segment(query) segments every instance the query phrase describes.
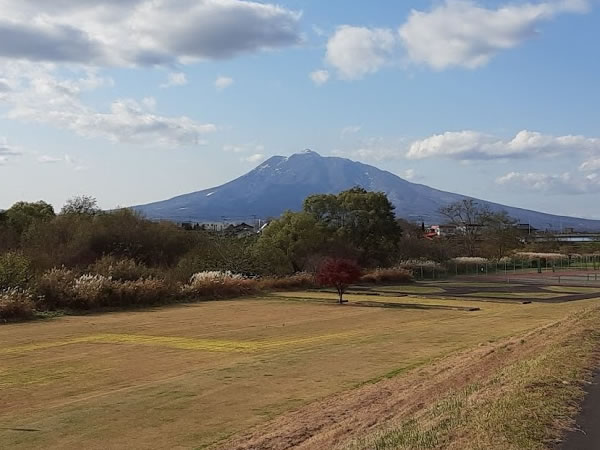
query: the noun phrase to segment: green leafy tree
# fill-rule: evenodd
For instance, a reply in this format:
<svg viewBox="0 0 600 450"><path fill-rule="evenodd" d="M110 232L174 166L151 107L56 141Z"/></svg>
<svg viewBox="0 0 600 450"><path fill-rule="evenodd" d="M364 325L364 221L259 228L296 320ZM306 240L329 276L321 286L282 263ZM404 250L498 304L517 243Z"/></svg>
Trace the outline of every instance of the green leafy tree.
<svg viewBox="0 0 600 450"><path fill-rule="evenodd" d="M0 291L7 288L24 288L31 278L32 274L29 260L26 257L19 253L13 252L9 252L4 254L0 255Z"/></svg>
<svg viewBox="0 0 600 450"><path fill-rule="evenodd" d="M20 235L25 231L33 224L37 222L47 222L51 220L55 217L53 206L43 201L39 201L37 202L16 202L13 206L3 213L5 223L17 233Z"/></svg>
<svg viewBox="0 0 600 450"><path fill-rule="evenodd" d="M309 257L320 252L325 248L327 240L327 234L325 229L313 215L301 212L297 213L287 211L278 219L273 221L262 233L255 247L254 252L257 258L266 262L281 264L286 260L287 264L283 265L284 271L287 265L294 272L303 270Z"/></svg>
<svg viewBox="0 0 600 450"><path fill-rule="evenodd" d="M384 193L378 192L369 192L359 186L337 194L314 195L307 198L304 203L304 211L309 214L335 236L338 242L343 242L357 251L361 263L365 265L386 265L395 257L402 234L402 230L395 217L394 207Z"/></svg>

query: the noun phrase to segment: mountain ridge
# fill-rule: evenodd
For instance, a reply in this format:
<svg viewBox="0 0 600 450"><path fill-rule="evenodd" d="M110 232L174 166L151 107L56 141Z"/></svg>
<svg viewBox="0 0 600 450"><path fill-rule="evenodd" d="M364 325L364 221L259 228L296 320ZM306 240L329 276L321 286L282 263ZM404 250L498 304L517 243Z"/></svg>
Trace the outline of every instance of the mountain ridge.
<svg viewBox="0 0 600 450"><path fill-rule="evenodd" d="M503 210L519 221L541 229L549 228L556 229L569 227L582 231L600 230L600 221L557 215L504 205L472 197L440 190L421 184L410 182L388 171L366 164L339 157L322 156L310 149L290 156L274 156L268 159L249 172L220 186L177 196L170 199L131 207L151 219L184 222L205 222L242 219L277 217L286 210L300 210L304 199L310 194L337 193L355 186L360 186L368 190L385 192L396 208L396 215L411 221L424 221L429 224L444 222L444 218L439 212L440 208L450 203L465 199L473 199L495 211Z"/></svg>

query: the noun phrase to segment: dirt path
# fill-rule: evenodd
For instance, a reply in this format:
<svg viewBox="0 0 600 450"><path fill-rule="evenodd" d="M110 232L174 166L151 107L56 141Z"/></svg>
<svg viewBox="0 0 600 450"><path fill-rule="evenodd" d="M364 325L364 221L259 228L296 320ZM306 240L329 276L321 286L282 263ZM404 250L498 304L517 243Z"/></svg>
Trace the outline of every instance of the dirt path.
<svg viewBox="0 0 600 450"><path fill-rule="evenodd" d="M507 339L496 343L484 345L455 354L404 375L360 387L325 399L279 417L223 444L218 448L232 450L270 450L299 449L322 450L335 448L339 444L371 433L386 423L411 416L429 404L456 390L488 378L505 366L534 355L542 349L553 335L571 325L560 321L551 325L537 329L520 336Z"/></svg>
<svg viewBox="0 0 600 450"><path fill-rule="evenodd" d="M600 371L594 378L594 382L590 386L582 406L582 411L576 419L575 431L569 432L559 450L596 450L600 448Z"/></svg>

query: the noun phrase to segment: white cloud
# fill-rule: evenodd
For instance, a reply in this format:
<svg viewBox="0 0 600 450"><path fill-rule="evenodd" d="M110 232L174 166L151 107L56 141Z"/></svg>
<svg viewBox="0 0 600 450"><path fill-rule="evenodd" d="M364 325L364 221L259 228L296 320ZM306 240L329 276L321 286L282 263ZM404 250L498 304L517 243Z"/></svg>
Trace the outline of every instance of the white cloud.
<svg viewBox="0 0 600 450"><path fill-rule="evenodd" d="M325 32L322 28L314 24L312 26L312 30L315 34L316 35L320 37L325 36L326 33Z"/></svg>
<svg viewBox="0 0 600 450"><path fill-rule="evenodd" d="M414 169L406 169L401 176L403 178L410 181L411 180L413 180L417 178L417 175Z"/></svg>
<svg viewBox="0 0 600 450"><path fill-rule="evenodd" d="M302 41L299 29L300 13L273 4L235 0L107 0L100 2L89 0L0 0L0 57L17 60L83 63L87 65L115 65L119 66L154 65L167 65L197 60L230 58L238 54L293 45Z"/></svg>
<svg viewBox="0 0 600 450"><path fill-rule="evenodd" d="M219 76L215 81L214 85L215 85L216 90L221 91L229 87L234 84L234 79L230 77L223 76Z"/></svg>
<svg viewBox="0 0 600 450"><path fill-rule="evenodd" d="M228 144L223 146L223 149L225 152L242 153L246 151L246 148L242 146L240 146L230 145Z"/></svg>
<svg viewBox="0 0 600 450"><path fill-rule="evenodd" d="M362 161L372 161L379 162L385 160L392 160L397 159L403 156L403 149L407 146L403 139L398 139L392 142L380 137L368 137L361 139L344 149L337 149L332 152L336 155L343 157L348 157Z"/></svg>
<svg viewBox="0 0 600 450"><path fill-rule="evenodd" d="M588 9L588 0L557 0L538 3L524 3L503 5L495 9L483 7L470 0L449 0L427 12L413 10L405 24L400 27L399 34L408 56L413 62L425 64L439 70L454 66L459 66L473 69L486 64L498 52L515 47L537 34L537 26L541 23L549 20L562 13L582 13Z"/></svg>
<svg viewBox="0 0 600 450"><path fill-rule="evenodd" d="M263 154L257 153L241 159L243 160L241 161L252 163L256 163L261 162L265 159L265 155Z"/></svg>
<svg viewBox="0 0 600 450"><path fill-rule="evenodd" d="M582 171L589 171L600 170L600 158L594 158L583 162L580 167L579 169Z"/></svg>
<svg viewBox="0 0 600 450"><path fill-rule="evenodd" d="M57 157L49 155L42 155L37 158L37 161L42 164L53 164L62 163L66 164L66 166L75 171L81 171L89 169L78 161L73 158L70 155L66 154L62 157Z"/></svg>
<svg viewBox="0 0 600 450"><path fill-rule="evenodd" d="M406 21L396 30L388 28L371 28L345 25L339 26L329 40L325 59L327 63L336 68L340 78L350 80L359 79L368 74L374 73L398 59L403 48L409 61L426 65L438 70L455 66L473 69L484 65L500 51L513 48L538 34L537 26L563 13L585 13L589 8L590 0L548 0L536 3L523 3L504 5L494 8L481 6L473 0L447 0L428 11L412 10Z"/></svg>
<svg viewBox="0 0 600 450"><path fill-rule="evenodd" d="M156 110L157 102L155 98L153 97L146 97L142 99L142 103L147 109L151 111L155 111Z"/></svg>
<svg viewBox="0 0 600 450"><path fill-rule="evenodd" d="M3 137L0 137L0 165L4 165L8 163L12 157L16 157L21 155L23 153L19 149L12 145L10 145L7 139Z"/></svg>
<svg viewBox="0 0 600 450"><path fill-rule="evenodd" d="M334 34L327 43L326 62L336 68L340 78L350 80L359 79L370 73L376 72L387 63L396 46L397 40L395 33L389 29L358 27L344 25L337 28Z"/></svg>
<svg viewBox="0 0 600 450"><path fill-rule="evenodd" d="M496 179L496 183L500 185L504 185L516 191L530 191L557 194L582 194L600 192L600 177L598 173L593 173L586 176L574 176L568 172L558 175L530 172L531 173L511 172Z"/></svg>
<svg viewBox="0 0 600 450"><path fill-rule="evenodd" d="M324 84L329 80L330 76L329 72L326 70L317 70L310 73L309 77L315 85L320 86Z"/></svg>
<svg viewBox="0 0 600 450"><path fill-rule="evenodd" d="M42 155L37 158L37 159L39 163L46 164L52 164L64 161L65 160L61 157L55 157L48 155Z"/></svg>
<svg viewBox="0 0 600 450"><path fill-rule="evenodd" d="M358 125L354 125L352 126L348 126L344 127L341 131L340 136L342 139L345 138L350 135L353 135L359 132L362 128L362 126Z"/></svg>
<svg viewBox="0 0 600 450"><path fill-rule="evenodd" d="M21 152L15 147L9 144L8 140L4 137L0 137L0 156L17 156L21 154Z"/></svg>
<svg viewBox="0 0 600 450"><path fill-rule="evenodd" d="M147 99L141 104L131 99L120 99L113 102L108 111L98 111L84 104L81 100L81 93L111 84L111 80L98 77L94 72L87 72L83 77L76 79L57 79L50 68L34 64L0 65L0 77L6 77L16 87L3 97L0 101L8 106L6 118L31 122L44 123L73 131L82 136L91 137L102 137L115 142L161 147L170 147L184 145L195 145L201 143L199 136L217 130L214 124L202 124L188 117L167 117L156 114L152 111L153 103Z"/></svg>
<svg viewBox="0 0 600 450"><path fill-rule="evenodd" d="M257 144L235 145L227 144L223 146L223 151L230 153L241 153L254 152L262 157L262 152L264 152L265 147L261 144Z"/></svg>
<svg viewBox="0 0 600 450"><path fill-rule="evenodd" d="M172 72L168 74L168 78L166 82L159 87L166 88L178 86L183 86L189 84L185 73L179 72Z"/></svg>
<svg viewBox="0 0 600 450"><path fill-rule="evenodd" d="M507 140L477 131L466 130L457 132L447 132L416 141L411 144L406 156L410 159L421 159L434 157L467 160L517 158L525 158L537 156L550 156L560 154L595 152L600 151L600 139L569 135L556 137L526 130L520 131L514 138Z"/></svg>

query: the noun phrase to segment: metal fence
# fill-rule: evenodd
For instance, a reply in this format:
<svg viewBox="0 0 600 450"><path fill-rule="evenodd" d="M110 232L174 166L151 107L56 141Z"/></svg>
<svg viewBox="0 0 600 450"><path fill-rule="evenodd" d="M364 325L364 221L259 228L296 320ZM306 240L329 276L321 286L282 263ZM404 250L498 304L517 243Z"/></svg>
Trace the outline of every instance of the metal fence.
<svg viewBox="0 0 600 450"><path fill-rule="evenodd" d="M587 283L600 282L600 255L590 255L559 258L512 259L501 262L459 262L451 261L445 264L436 264L426 263L422 265L416 264L412 267L415 278L422 280L438 280L461 275L477 276L482 275L505 275L507 279L513 274L520 274L519 279L524 279L521 274L528 273L557 273L556 278L557 282L578 280ZM565 276L564 272L578 272L571 275ZM531 278L537 281L538 278Z"/></svg>

